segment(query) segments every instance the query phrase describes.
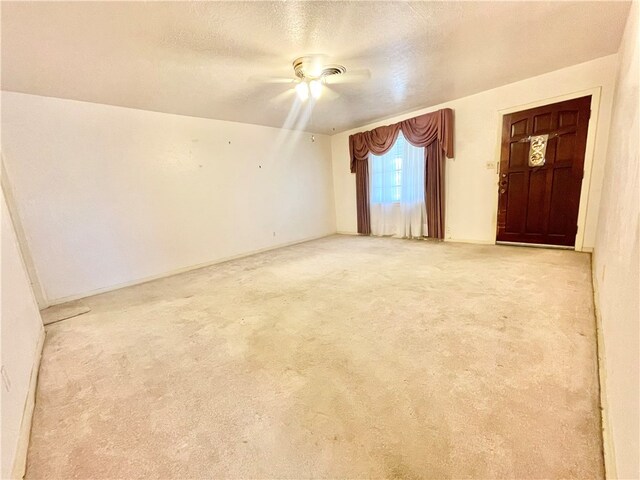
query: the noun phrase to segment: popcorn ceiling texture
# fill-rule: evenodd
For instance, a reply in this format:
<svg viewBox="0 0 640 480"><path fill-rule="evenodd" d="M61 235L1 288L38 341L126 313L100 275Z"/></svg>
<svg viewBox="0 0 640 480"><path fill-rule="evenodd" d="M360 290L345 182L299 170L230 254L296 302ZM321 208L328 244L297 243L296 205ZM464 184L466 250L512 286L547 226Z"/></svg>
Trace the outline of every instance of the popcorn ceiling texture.
<svg viewBox="0 0 640 480"><path fill-rule="evenodd" d="M69 303L90 307L89 313L47 326L26 478L466 478L603 478L594 325L589 255L570 251L343 236L332 236Z"/></svg>
<svg viewBox="0 0 640 480"><path fill-rule="evenodd" d="M622 2L378 2L288 2L2 2L2 86L4 90L187 115L280 127L284 125L295 99L292 84L261 84L247 81L252 76L294 77L292 61L303 54L321 53L350 70L370 69L370 81L332 86L339 98L322 97L310 112L310 102L288 127L318 133L333 133L368 124L373 121L456 99L617 52L630 3Z"/></svg>

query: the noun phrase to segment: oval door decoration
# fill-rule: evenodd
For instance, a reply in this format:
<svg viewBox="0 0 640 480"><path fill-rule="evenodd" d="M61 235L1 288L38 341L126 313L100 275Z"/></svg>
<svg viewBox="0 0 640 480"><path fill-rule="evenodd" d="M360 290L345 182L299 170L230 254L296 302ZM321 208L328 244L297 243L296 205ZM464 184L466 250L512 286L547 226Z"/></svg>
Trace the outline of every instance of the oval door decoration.
<svg viewBox="0 0 640 480"><path fill-rule="evenodd" d="M545 163L545 157L547 145L548 137L548 133L543 135L533 136L530 137L529 166L532 167L543 166Z"/></svg>

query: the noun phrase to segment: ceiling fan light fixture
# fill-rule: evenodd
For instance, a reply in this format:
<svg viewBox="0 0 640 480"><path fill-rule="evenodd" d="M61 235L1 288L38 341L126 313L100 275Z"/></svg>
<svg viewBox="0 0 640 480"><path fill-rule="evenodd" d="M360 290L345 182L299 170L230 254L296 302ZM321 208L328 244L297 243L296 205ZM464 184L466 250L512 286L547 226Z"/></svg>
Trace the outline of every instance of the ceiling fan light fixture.
<svg viewBox="0 0 640 480"><path fill-rule="evenodd" d="M293 62L293 66L295 78L292 79L284 77L262 77L263 83L286 83L293 84L295 92L299 101L304 103L311 98L317 100L324 96L328 99L336 98L338 95L328 86L333 83L349 83L354 80L358 81L363 78L370 79L370 74L368 70L357 71L350 77L346 77L347 69L343 65L325 63L326 55L316 54L296 58ZM261 77L251 77L254 80Z"/></svg>
<svg viewBox="0 0 640 480"><path fill-rule="evenodd" d="M320 80L313 80L309 82L309 90L311 94L311 95L314 99L318 99L321 97L323 88L322 83Z"/></svg>
<svg viewBox="0 0 640 480"><path fill-rule="evenodd" d="M305 101L308 99L309 95L309 86L305 81L298 83L295 88L296 92L298 96L301 101Z"/></svg>

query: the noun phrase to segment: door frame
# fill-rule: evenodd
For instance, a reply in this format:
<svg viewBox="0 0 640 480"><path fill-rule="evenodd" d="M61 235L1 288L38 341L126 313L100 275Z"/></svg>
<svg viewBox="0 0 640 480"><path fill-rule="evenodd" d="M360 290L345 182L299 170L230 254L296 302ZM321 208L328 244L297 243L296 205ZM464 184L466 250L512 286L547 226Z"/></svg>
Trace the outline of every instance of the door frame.
<svg viewBox="0 0 640 480"><path fill-rule="evenodd" d="M496 168L495 172L496 184L494 199L493 229L495 233L494 244L497 238L498 206L499 201L498 188L501 154L503 116L516 112L591 95L591 114L588 124L584 163L584 174L582 179L577 223L578 227L575 242L574 250L591 252L592 248L583 247L586 221L587 218L592 169L595 152L596 137L601 95L601 86L579 91L568 94L547 98L498 110L498 128L495 157Z"/></svg>

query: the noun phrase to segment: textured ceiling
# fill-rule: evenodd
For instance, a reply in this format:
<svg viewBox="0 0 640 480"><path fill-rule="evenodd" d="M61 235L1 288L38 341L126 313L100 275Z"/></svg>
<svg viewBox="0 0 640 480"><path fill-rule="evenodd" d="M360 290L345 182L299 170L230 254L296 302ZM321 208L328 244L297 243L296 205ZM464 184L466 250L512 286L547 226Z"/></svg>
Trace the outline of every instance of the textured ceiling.
<svg viewBox="0 0 640 480"><path fill-rule="evenodd" d="M329 133L363 125L378 119L460 97L616 52L630 4L613 2L522 2L79 2L2 2L2 89L165 112ZM364 83L331 86L340 97L324 98L289 115L294 103L290 85L251 83L250 76L293 76L291 62L296 56L321 52L349 69L369 68L372 78Z"/></svg>

